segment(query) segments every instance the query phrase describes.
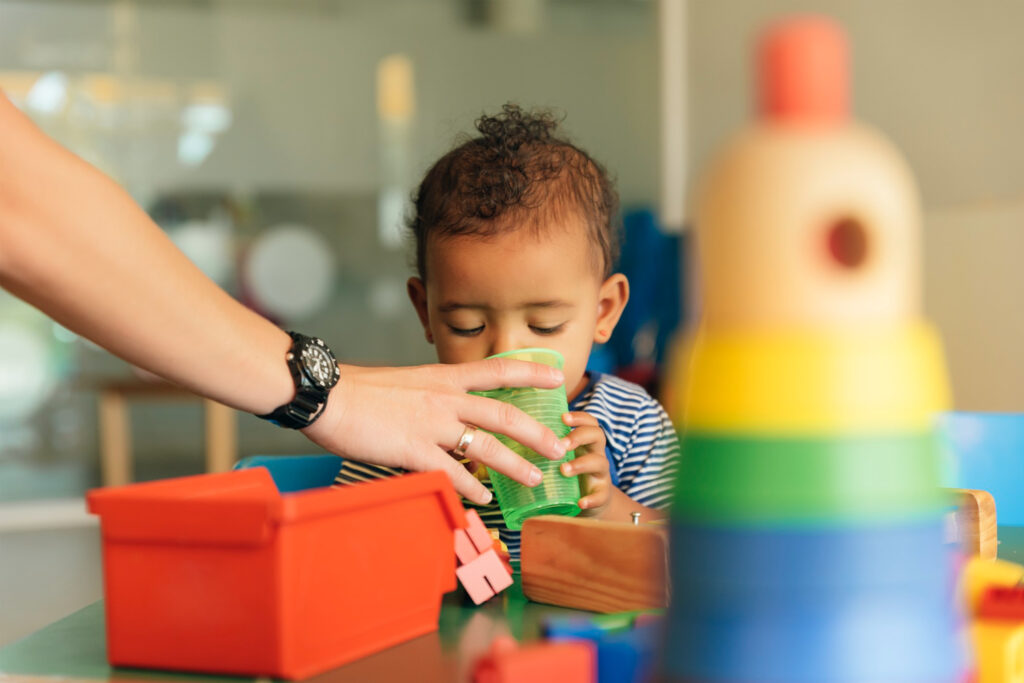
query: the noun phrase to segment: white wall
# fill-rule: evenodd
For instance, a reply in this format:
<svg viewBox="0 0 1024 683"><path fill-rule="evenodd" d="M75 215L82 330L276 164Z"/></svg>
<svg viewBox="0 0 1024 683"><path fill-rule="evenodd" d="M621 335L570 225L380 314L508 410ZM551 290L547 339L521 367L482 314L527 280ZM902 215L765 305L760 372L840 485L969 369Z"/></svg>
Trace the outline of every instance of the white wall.
<svg viewBox="0 0 1024 683"><path fill-rule="evenodd" d="M652 201L656 198L657 60L654 6L646 3L529 3L543 9L534 30L519 32L467 20L469 3L458 0L339 0L335 2L161 1L71 3L1 0L0 9L0 71L26 67L166 79L179 86L202 79L220 82L228 91L236 119L209 160L197 169L184 168L173 161L177 132L173 120L112 131L122 161L116 171L123 183L145 194L167 187L294 188L310 191L373 192L377 189L378 135L375 105L375 70L380 59L394 53L407 54L413 61L417 102L414 143L418 174L450 146L455 134L469 130L475 117L508 101L557 108L567 114L566 130L618 174L626 201Z"/></svg>

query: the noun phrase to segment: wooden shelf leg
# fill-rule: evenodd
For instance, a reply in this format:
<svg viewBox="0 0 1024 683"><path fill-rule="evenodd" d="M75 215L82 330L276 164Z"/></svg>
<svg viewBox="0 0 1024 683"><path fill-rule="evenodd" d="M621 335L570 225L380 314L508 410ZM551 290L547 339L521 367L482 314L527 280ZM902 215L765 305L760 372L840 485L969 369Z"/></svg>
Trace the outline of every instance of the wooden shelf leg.
<svg viewBox="0 0 1024 683"><path fill-rule="evenodd" d="M229 470L237 459L237 415L235 410L215 401L204 398L206 466L208 472L221 472Z"/></svg>
<svg viewBox="0 0 1024 683"><path fill-rule="evenodd" d="M126 401L121 392L111 391L102 391L99 397L99 428L102 481L104 486L116 486L130 483L133 478L131 454L131 437L130 424Z"/></svg>

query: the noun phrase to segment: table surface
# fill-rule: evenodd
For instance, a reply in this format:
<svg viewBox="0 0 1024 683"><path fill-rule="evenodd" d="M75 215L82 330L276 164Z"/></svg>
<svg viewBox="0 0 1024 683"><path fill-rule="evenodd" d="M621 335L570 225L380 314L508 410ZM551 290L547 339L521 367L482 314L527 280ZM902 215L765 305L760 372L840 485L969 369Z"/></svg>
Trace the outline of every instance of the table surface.
<svg viewBox="0 0 1024 683"><path fill-rule="evenodd" d="M412 680L434 682L467 681L472 665L497 635L510 635L521 641L539 639L545 616L586 614L526 600L518 580L514 585L482 606L475 606L461 590L446 595L443 601L438 631L408 641L307 680L322 683ZM106 662L105 614L100 600L0 650L0 681L30 681L37 683L56 678L95 681L140 682L186 680L193 683L255 680L246 678L199 675L131 669L112 669Z"/></svg>
<svg viewBox="0 0 1024 683"><path fill-rule="evenodd" d="M460 591L446 595L443 601L438 631L406 642L310 679L318 683L407 680L448 682L468 680L472 664L498 635L510 635L523 642L539 638L545 616L581 614L575 611L531 602L524 597L518 580L515 585L484 605L477 607ZM43 679L66 678L95 681L136 682L185 680L194 683L209 681L243 681L248 679L170 673L131 669L113 669L106 663L103 604L98 601L0 650L0 680L25 681L43 683ZM1024 564L1024 527L999 527L999 558Z"/></svg>

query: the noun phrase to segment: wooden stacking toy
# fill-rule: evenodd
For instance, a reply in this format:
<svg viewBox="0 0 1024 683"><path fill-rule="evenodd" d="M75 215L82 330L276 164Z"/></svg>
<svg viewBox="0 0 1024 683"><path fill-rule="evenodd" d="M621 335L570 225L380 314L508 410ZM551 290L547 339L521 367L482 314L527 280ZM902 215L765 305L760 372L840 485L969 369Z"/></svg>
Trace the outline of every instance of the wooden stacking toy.
<svg viewBox="0 0 1024 683"><path fill-rule="evenodd" d="M809 17L783 21L767 31L759 47L759 119L733 139L705 176L696 217L699 290L703 299L697 326L689 332L670 383L672 416L681 436L682 458L673 507L670 544L672 593L663 664L668 680L816 683L827 681L958 681L967 669L953 598L953 557L943 542L943 515L947 502L939 488L939 455L934 416L948 406L948 392L938 335L921 317L919 215L912 176L898 153L882 136L848 117L846 44L841 30L829 20Z"/></svg>

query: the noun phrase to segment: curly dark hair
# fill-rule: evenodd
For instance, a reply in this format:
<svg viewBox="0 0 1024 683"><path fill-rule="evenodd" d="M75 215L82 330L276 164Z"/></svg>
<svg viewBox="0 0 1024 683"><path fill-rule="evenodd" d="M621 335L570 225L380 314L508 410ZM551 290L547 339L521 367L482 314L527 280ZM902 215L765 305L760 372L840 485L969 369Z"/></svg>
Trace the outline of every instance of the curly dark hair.
<svg viewBox="0 0 1024 683"><path fill-rule="evenodd" d="M579 148L556 134L559 121L548 111L525 111L515 104L506 104L498 115L483 116L475 122L479 136L466 139L436 162L426 174L414 197L414 212L408 225L415 241L416 268L421 279L426 277L426 248L429 238L441 236L472 235L488 236L525 227L538 231L551 222L568 217L582 217L586 223L595 258L605 278L611 274L619 251L618 195L604 167Z"/></svg>

